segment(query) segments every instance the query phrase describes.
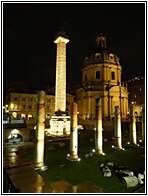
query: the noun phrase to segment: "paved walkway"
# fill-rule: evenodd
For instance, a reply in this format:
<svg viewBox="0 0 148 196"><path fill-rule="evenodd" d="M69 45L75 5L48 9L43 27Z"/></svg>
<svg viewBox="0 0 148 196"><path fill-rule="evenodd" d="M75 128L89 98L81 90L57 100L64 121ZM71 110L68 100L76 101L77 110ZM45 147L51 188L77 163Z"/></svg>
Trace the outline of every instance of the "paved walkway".
<svg viewBox="0 0 148 196"><path fill-rule="evenodd" d="M92 182L88 181L83 182L77 185L73 186L64 180L62 180L49 184L47 184L42 176L39 175L31 166L32 162L27 162L19 158L20 157L16 155L17 150L17 146L13 145L15 146L10 146L6 148L4 146L3 157L3 166L6 170L11 180L12 181L16 188L20 190L20 193L104 193L105 191L94 184Z"/></svg>
<svg viewBox="0 0 148 196"><path fill-rule="evenodd" d="M64 180L62 180L49 184L47 184L43 178L29 165L25 165L27 166L22 166L14 167L7 169L6 170L12 182L14 183L15 187L19 189L20 191L20 193L106 193L106 191L100 188L91 182L90 181L86 181L74 186L73 186Z"/></svg>

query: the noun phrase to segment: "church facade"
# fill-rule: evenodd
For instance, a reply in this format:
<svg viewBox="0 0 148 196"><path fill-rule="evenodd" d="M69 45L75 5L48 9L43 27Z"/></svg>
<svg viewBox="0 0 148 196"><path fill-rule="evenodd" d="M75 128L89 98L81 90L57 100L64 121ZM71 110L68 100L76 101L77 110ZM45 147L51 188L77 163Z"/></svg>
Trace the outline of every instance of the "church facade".
<svg viewBox="0 0 148 196"><path fill-rule="evenodd" d="M115 111L115 106L119 106L121 109L121 118L123 119L127 117L128 111L128 94L127 85L121 84L122 67L120 64L119 59L115 53L107 49L107 41L106 36L101 34L96 37L95 44L96 44L95 48L89 55L85 57L82 70L82 83L80 88L76 92L76 98L78 105L79 119L86 120L95 120L96 116L96 100L101 98L102 112L102 116L103 120L110 120L114 117Z"/></svg>

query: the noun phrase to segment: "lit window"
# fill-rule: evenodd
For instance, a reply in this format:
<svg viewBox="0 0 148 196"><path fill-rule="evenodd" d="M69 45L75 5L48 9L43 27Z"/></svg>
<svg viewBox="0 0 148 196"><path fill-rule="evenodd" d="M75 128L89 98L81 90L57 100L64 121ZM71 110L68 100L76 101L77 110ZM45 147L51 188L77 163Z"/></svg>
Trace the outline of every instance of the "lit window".
<svg viewBox="0 0 148 196"><path fill-rule="evenodd" d="M33 115L32 114L28 114L28 119L32 119Z"/></svg>
<svg viewBox="0 0 148 196"><path fill-rule="evenodd" d="M21 114L21 118L25 118L26 116L26 114Z"/></svg>
<svg viewBox="0 0 148 196"><path fill-rule="evenodd" d="M136 99L136 94L134 96Z"/></svg>
<svg viewBox="0 0 148 196"><path fill-rule="evenodd" d="M100 79L100 71L96 71L96 79Z"/></svg>
<svg viewBox="0 0 148 196"><path fill-rule="evenodd" d="M139 90L141 91L141 87Z"/></svg>

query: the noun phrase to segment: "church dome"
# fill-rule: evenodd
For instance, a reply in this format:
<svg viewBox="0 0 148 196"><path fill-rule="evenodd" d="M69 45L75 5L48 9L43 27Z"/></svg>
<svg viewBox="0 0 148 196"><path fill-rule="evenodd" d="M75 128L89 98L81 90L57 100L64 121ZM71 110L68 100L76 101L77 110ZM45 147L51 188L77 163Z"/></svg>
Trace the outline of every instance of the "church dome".
<svg viewBox="0 0 148 196"><path fill-rule="evenodd" d="M115 53L107 48L106 40L106 36L102 35L104 34L99 34L96 39L95 42L96 42L96 46L94 50L88 55L85 58L83 65L83 67L85 67L90 64L102 63L103 62L111 63L116 65L117 64L118 66L119 62L119 59Z"/></svg>

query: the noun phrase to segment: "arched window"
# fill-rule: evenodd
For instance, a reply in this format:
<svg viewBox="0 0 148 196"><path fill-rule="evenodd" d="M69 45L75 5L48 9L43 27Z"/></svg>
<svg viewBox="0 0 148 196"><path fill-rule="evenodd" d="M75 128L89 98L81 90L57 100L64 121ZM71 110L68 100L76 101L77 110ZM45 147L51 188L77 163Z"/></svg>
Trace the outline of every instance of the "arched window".
<svg viewBox="0 0 148 196"><path fill-rule="evenodd" d="M114 73L112 70L111 75L112 80L115 80L115 71Z"/></svg>
<svg viewBox="0 0 148 196"><path fill-rule="evenodd" d="M96 79L100 79L100 71L96 71Z"/></svg>
<svg viewBox="0 0 148 196"><path fill-rule="evenodd" d="M95 53L95 58L96 60L101 59L101 54L99 53Z"/></svg>
<svg viewBox="0 0 148 196"><path fill-rule="evenodd" d="M114 61L114 55L113 54L109 54L109 60Z"/></svg>

